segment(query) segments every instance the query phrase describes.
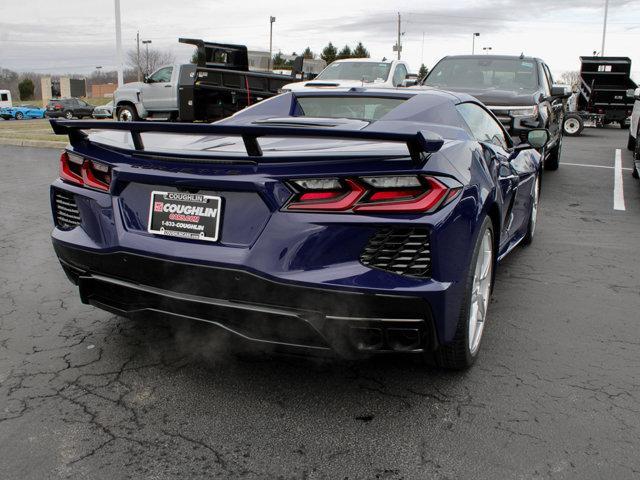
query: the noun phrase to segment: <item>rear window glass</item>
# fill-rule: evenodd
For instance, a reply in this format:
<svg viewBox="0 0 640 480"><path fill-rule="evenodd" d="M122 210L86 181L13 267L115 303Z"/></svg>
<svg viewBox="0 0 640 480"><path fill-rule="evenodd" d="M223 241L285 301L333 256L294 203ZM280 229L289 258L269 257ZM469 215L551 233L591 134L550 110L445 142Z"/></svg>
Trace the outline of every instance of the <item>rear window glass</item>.
<svg viewBox="0 0 640 480"><path fill-rule="evenodd" d="M296 116L301 116L321 118L342 118L355 119L369 121L376 121L404 102L404 98L351 97L333 97L323 96L321 97L298 97L298 107L296 110Z"/></svg>

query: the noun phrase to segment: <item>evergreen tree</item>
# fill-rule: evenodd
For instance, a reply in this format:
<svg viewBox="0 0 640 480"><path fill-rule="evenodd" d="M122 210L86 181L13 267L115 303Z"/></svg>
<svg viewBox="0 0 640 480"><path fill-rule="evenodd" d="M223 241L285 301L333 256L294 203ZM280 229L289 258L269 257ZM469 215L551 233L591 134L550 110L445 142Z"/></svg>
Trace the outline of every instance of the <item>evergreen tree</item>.
<svg viewBox="0 0 640 480"><path fill-rule="evenodd" d="M362 42L358 42L358 43L354 50L353 49L352 57L355 58L369 58L370 54L368 50L363 46Z"/></svg>
<svg viewBox="0 0 640 480"><path fill-rule="evenodd" d="M425 78L427 75L429 71L429 69L423 64L422 64L419 70L418 74L418 78L421 79Z"/></svg>
<svg viewBox="0 0 640 480"><path fill-rule="evenodd" d="M333 46L331 42L328 43L328 44L323 50L320 56L324 60L329 64L336 60L337 54L337 49Z"/></svg>
<svg viewBox="0 0 640 480"><path fill-rule="evenodd" d="M340 51L337 56L336 59L342 59L351 58L353 54L352 53L351 48L347 45L345 45Z"/></svg>
<svg viewBox="0 0 640 480"><path fill-rule="evenodd" d="M18 85L19 95L21 100L25 101L26 100L32 100L34 95L35 86L32 80L28 78L24 78Z"/></svg>
<svg viewBox="0 0 640 480"><path fill-rule="evenodd" d="M303 51L302 56L306 59L314 59L315 57L315 55L313 51L311 51L310 47L305 47L307 48Z"/></svg>

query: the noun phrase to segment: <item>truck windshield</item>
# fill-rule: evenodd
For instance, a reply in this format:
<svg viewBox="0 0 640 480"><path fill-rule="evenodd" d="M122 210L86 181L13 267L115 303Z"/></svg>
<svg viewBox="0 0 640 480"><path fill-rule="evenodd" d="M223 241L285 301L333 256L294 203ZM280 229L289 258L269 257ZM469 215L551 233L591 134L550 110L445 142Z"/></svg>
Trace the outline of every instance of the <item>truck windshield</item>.
<svg viewBox="0 0 640 480"><path fill-rule="evenodd" d="M493 89L527 92L535 92L538 87L538 77L535 62L524 59L502 59L453 58L440 61L429 74L424 83L426 85L442 88Z"/></svg>
<svg viewBox="0 0 640 480"><path fill-rule="evenodd" d="M355 119L369 121L376 121L405 101L404 98L349 97L340 96L334 97L323 96L321 97L298 97L298 107L296 110L296 116L301 116L321 118L342 118Z"/></svg>
<svg viewBox="0 0 640 480"><path fill-rule="evenodd" d="M369 82L385 82L389 75L391 64L380 62L334 62L325 68L316 78L319 80L355 80Z"/></svg>

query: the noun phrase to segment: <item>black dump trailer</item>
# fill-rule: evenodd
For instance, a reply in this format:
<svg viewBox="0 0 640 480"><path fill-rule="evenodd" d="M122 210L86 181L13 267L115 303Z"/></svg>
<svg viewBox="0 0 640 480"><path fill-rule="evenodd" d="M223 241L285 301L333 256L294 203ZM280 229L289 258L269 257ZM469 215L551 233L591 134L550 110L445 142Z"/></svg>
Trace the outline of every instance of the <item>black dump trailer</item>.
<svg viewBox="0 0 640 480"><path fill-rule="evenodd" d="M180 72L178 98L179 115L180 121L213 120L225 117L264 99L277 95L284 85L302 79L302 70L303 58L299 56L295 59L291 75L283 75L264 72L249 71L249 64L247 47L243 45L226 44L207 42L203 40L180 38L181 43L197 46L197 65L183 65Z"/></svg>
<svg viewBox="0 0 640 480"><path fill-rule="evenodd" d="M585 122L591 123L598 127L602 127L616 121L622 128L629 128L626 120L631 114L634 102L633 91L637 86L630 77L631 69L631 59L627 57L616 57L584 56L580 58L581 62L580 79L574 111L565 116L564 125L565 135L579 135Z"/></svg>

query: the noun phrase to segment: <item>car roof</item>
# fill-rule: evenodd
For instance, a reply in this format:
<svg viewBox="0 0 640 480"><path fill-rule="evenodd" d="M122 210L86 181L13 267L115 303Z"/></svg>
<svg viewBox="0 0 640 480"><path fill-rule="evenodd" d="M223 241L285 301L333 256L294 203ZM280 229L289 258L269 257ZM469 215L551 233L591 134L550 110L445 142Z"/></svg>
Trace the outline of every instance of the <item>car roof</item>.
<svg viewBox="0 0 640 480"><path fill-rule="evenodd" d="M473 96L464 93L448 91L427 86L414 86L416 87L386 88L364 87L335 87L337 88L308 87L303 90L294 92L296 97L313 96L352 96L356 94L363 96L370 94L374 96L405 98L416 95L431 95L448 99L456 103L460 103L470 101L477 101Z"/></svg>
<svg viewBox="0 0 640 480"><path fill-rule="evenodd" d="M382 63L386 63L390 64L397 60L378 60L370 58L348 58L346 59L342 59L336 60L331 63L338 63L355 62Z"/></svg>
<svg viewBox="0 0 640 480"><path fill-rule="evenodd" d="M443 57L441 60L448 59L476 59L515 60L542 61L539 57L535 57L520 55L483 55L452 55Z"/></svg>

